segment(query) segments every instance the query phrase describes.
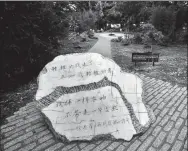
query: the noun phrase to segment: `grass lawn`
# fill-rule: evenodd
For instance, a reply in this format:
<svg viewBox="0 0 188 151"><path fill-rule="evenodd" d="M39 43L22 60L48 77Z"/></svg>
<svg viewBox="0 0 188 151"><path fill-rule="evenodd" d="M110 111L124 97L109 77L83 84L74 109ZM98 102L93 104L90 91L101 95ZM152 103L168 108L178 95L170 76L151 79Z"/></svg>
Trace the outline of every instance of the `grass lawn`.
<svg viewBox="0 0 188 151"><path fill-rule="evenodd" d="M1 100L0 101L0 125L4 124L6 122L6 118L12 115L13 115L14 112L19 110L19 108L24 106L28 103L33 101L37 90L37 82L35 77L31 82L25 85L20 86L20 87L12 92L8 92L0 95ZM72 41L67 39L67 40L62 41L64 44L64 46L58 50L60 54L64 54L80 52L80 53L87 52L97 41L97 39L89 39L89 40L85 42L81 42L79 45L82 47L80 49L76 48L74 48L74 46L72 43Z"/></svg>
<svg viewBox="0 0 188 151"><path fill-rule="evenodd" d="M144 50L143 45L139 45L133 44L127 46L123 46L121 43L115 42L111 42L112 54L113 58L117 64L121 66L124 71L134 71L147 75L147 76L152 77L166 81L167 81L173 84L178 84L182 86L187 86L187 47L186 45L162 47L163 46L153 46L153 52L156 53L160 53L159 60L159 62L155 62L155 66L152 66L152 62L146 63L140 63L142 62L137 63L136 68L135 65L132 61L132 53L135 52L146 52L150 49L145 49Z"/></svg>

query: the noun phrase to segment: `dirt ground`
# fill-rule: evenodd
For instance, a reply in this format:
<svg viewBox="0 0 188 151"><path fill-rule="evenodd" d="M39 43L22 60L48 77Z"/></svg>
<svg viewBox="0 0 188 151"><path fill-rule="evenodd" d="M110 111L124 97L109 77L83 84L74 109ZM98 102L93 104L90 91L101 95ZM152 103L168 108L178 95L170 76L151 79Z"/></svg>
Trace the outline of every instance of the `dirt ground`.
<svg viewBox="0 0 188 151"><path fill-rule="evenodd" d="M115 42L111 42L112 54L113 58L116 62L118 64L122 67L123 70L128 71L134 71L139 72L148 76L170 82L174 84L178 84L183 86L187 86L187 47L186 45L162 47L163 46L153 46L152 52L156 53L160 53L159 58L159 62L155 62L155 66L152 66L152 62L144 63L139 62L135 67L135 65L132 61L132 53L135 52L146 52L152 50L150 49L145 49L144 50L143 45L138 45L132 44L127 46L123 46L121 43Z"/></svg>

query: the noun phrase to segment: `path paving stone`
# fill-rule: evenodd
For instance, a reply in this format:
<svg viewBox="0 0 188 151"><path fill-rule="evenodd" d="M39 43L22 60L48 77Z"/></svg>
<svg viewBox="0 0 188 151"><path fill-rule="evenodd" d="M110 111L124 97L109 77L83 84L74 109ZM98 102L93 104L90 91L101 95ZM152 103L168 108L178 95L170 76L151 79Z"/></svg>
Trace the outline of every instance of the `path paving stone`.
<svg viewBox="0 0 188 151"><path fill-rule="evenodd" d="M44 151L54 151L62 147L63 146L65 145L62 143L56 143L55 145L51 146Z"/></svg>
<svg viewBox="0 0 188 151"><path fill-rule="evenodd" d="M147 150L147 149L150 145L154 139L154 137L153 136L149 136L142 144L138 149L138 151L140 151Z"/></svg>
<svg viewBox="0 0 188 151"><path fill-rule="evenodd" d="M116 151L124 151L125 147L122 145L120 145L117 149Z"/></svg>
<svg viewBox="0 0 188 151"><path fill-rule="evenodd" d="M114 142L106 148L108 151L112 151L116 148L122 143L119 142Z"/></svg>
<svg viewBox="0 0 188 151"><path fill-rule="evenodd" d="M156 149L157 148L162 145L163 142L167 134L165 132L161 131L160 133L156 138L153 143L153 145Z"/></svg>
<svg viewBox="0 0 188 151"><path fill-rule="evenodd" d="M172 130L169 134L167 138L167 142L171 144L173 144L174 140L175 142L176 136L178 134L178 130L176 129L172 129Z"/></svg>
<svg viewBox="0 0 188 151"><path fill-rule="evenodd" d="M170 131L174 124L174 122L173 121L169 121L165 127L164 126L164 131Z"/></svg>
<svg viewBox="0 0 188 151"><path fill-rule="evenodd" d="M182 142L177 140L173 146L171 150L172 151L176 151L181 149L183 144Z"/></svg>
<svg viewBox="0 0 188 151"><path fill-rule="evenodd" d="M182 125L184 121L184 119L180 118L176 121L175 128L178 129L182 126Z"/></svg>
<svg viewBox="0 0 188 151"><path fill-rule="evenodd" d="M163 144L162 148L158 151L168 151L169 150L171 146L170 145L166 143L167 144Z"/></svg>
<svg viewBox="0 0 188 151"><path fill-rule="evenodd" d="M66 144L63 143L55 137L45 124L44 119L40 112L36 110L34 102L29 103L24 107L20 108L14 115L7 118L7 123L1 127L2 142L1 140L2 151L25 151L29 150L48 151L114 151L112 150L121 151L176 151L180 151L187 150L187 96L186 87L181 87L177 85L173 86L172 84L144 76L136 73L144 82L144 89L146 89L145 97L144 102L148 105L153 109L157 119L145 133L132 139L129 143L121 140L102 140L90 142L81 142Z"/></svg>

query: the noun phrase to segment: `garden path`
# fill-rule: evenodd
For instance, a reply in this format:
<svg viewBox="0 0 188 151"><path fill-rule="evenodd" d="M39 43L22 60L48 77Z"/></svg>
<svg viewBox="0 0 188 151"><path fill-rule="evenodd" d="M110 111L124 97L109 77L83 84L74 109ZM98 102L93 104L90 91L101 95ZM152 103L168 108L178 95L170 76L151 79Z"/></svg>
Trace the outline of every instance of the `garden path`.
<svg viewBox="0 0 188 151"><path fill-rule="evenodd" d="M98 39L97 43L87 52L98 53L106 57L111 58L112 58L111 52L111 48L110 43L111 39L116 38L119 36L123 36L123 33L116 33L115 36L109 36L109 33L95 33L95 36L99 38Z"/></svg>

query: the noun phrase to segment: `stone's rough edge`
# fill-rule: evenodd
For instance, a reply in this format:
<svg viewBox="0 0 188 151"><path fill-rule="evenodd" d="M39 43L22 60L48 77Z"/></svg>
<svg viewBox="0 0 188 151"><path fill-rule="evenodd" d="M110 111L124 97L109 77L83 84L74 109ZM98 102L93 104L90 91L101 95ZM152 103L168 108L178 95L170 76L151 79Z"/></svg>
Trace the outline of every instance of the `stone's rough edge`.
<svg viewBox="0 0 188 151"><path fill-rule="evenodd" d="M144 89L145 91L142 79L137 75L135 75L137 79L138 78L140 80L142 89L142 95L141 93L142 99L142 101L145 106L147 111L148 111L149 120L145 125L144 127L143 125L142 131L141 129L140 133L144 133L148 128L150 125L156 121L156 118L154 113L151 108L147 105L146 104L145 99L144 101L145 97L145 93ZM145 75L139 75L143 77Z"/></svg>
<svg viewBox="0 0 188 151"><path fill-rule="evenodd" d="M119 92L129 112L132 122L137 134L146 131L147 129L150 125L152 123L155 121L155 117L151 109L150 111L149 107L146 107L146 109L149 109L148 112L149 119L148 123L144 126L141 125L134 112L133 109L132 105L127 100L124 96L119 85L116 84L110 81L109 81L107 77L105 77L100 81L96 83L96 82L85 85L76 86L72 87L58 87L49 95L37 101L37 105L39 109L41 109L51 104L52 103L63 94L73 93L86 90L92 90L107 86L112 86L116 88ZM61 136L61 135L54 132L53 127L50 121L46 118L44 114L43 114L47 122L54 135L66 142L66 141L70 141L64 136ZM92 140L99 137L106 137L106 135L109 137L108 133L103 135L97 135L97 136L92 138ZM55 100L53 97L53 100L49 101L48 97L52 95L55 96ZM48 103L46 104L45 105L47 99ZM55 93L56 95L53 94ZM57 93L59 94L56 94Z"/></svg>

